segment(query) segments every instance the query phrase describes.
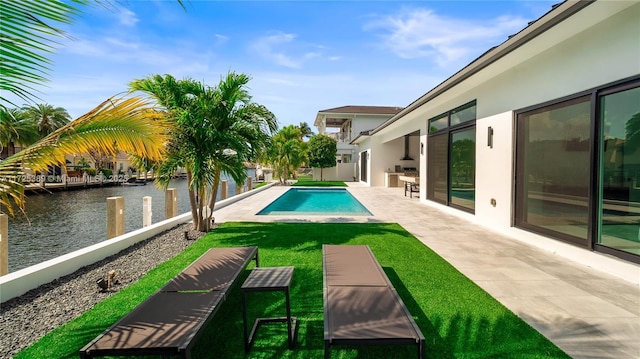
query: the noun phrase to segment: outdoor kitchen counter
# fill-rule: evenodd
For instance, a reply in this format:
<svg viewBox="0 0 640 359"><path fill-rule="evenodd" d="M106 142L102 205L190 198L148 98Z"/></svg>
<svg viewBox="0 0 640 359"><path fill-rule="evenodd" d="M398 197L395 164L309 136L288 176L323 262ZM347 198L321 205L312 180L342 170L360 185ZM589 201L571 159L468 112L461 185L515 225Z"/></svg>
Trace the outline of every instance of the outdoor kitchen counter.
<svg viewBox="0 0 640 359"><path fill-rule="evenodd" d="M385 187L401 187L402 185L399 181L399 177L405 174L403 173L405 172L385 172Z"/></svg>

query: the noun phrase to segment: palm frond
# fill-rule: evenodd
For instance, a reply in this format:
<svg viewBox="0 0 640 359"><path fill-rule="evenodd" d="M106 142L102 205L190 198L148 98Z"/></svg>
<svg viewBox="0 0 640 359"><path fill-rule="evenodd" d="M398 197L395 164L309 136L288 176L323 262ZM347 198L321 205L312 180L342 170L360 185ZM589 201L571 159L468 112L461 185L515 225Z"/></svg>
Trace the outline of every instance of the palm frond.
<svg viewBox="0 0 640 359"><path fill-rule="evenodd" d="M108 154L115 155L117 151L122 151L155 161L161 160L165 152L165 145L168 140L171 125L163 113L153 108L151 101L139 97L128 97L110 98L88 113L60 128L32 146L0 162L0 173L14 174L20 167L20 173L26 169L33 171L42 171L53 165L64 165L65 155L75 153L85 153L92 149L99 149ZM10 208L5 203L12 199L19 208L23 209L24 203L10 177L0 176L0 196L5 207Z"/></svg>
<svg viewBox="0 0 640 359"><path fill-rule="evenodd" d="M40 85L47 81L47 75L51 61L44 55L55 52L56 37L63 37L67 35L54 25L71 23L74 17L80 13L75 6L64 1L56 0L26 0L24 1L0 1L0 13L2 17L2 25L0 29L0 73L2 77L0 84L0 90L7 91L25 100L30 100L33 96L30 91L33 85ZM4 97L0 96L1 102L9 102ZM75 1L80 4L84 1Z"/></svg>

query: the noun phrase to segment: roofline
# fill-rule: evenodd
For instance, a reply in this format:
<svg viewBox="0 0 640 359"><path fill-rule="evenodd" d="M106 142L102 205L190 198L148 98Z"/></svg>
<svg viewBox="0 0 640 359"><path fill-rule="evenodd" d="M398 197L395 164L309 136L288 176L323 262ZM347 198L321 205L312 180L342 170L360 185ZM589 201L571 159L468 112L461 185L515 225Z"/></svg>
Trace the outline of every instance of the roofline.
<svg viewBox="0 0 640 359"><path fill-rule="evenodd" d="M401 111L379 126L371 131L370 136L392 124L407 114L426 103L459 84L467 79L530 41L538 36L586 7L597 0L586 0L570 1L568 0L555 6L545 14L536 20L530 22L528 26L509 38L501 44L492 48L453 75L407 106Z"/></svg>
<svg viewBox="0 0 640 359"><path fill-rule="evenodd" d="M358 114L362 113L371 114L381 114L378 112L356 112L342 111L348 108L358 108L370 110L379 109L393 109L397 112L403 109L403 107L397 106L388 106L366 105L347 105L321 110L317 113L322 113L353 114ZM335 111L340 109L341 111Z"/></svg>

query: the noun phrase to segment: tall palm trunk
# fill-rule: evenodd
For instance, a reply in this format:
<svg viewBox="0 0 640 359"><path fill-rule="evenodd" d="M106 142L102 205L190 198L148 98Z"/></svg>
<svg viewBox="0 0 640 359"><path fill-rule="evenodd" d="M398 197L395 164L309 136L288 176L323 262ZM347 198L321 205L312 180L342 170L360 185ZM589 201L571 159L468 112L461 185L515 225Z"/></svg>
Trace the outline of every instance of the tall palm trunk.
<svg viewBox="0 0 640 359"><path fill-rule="evenodd" d="M196 198L194 190L189 188L188 191L190 206L193 222L193 226L194 230L198 230L198 223L197 219L198 215ZM193 176L192 177L192 172L188 169L186 169L187 175L187 183L190 184Z"/></svg>
<svg viewBox="0 0 640 359"><path fill-rule="evenodd" d="M209 207L211 210L211 216L212 216L214 208L215 208L215 202L217 198L218 192L218 188L220 183L221 175L221 171L217 168L214 173L214 179L212 187L212 191L211 196L209 202Z"/></svg>

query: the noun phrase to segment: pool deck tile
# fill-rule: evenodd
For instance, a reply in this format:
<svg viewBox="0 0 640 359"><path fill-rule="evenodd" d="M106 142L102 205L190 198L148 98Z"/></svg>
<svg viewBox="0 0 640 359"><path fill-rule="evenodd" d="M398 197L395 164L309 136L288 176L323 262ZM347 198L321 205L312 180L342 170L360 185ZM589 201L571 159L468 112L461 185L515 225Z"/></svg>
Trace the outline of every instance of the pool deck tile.
<svg viewBox="0 0 640 359"><path fill-rule="evenodd" d="M391 222L398 223L516 314L575 359L601 358L606 359L640 358L640 265L631 263L576 247L558 251L554 241L545 239L534 245L513 234L498 233L473 221L473 216L432 205L427 201L403 196L403 188L368 187L358 183L349 183L349 191L372 212L374 216L260 216L254 215L291 187L275 186L213 212L217 223L233 221L274 222L331 222L360 223Z"/></svg>

